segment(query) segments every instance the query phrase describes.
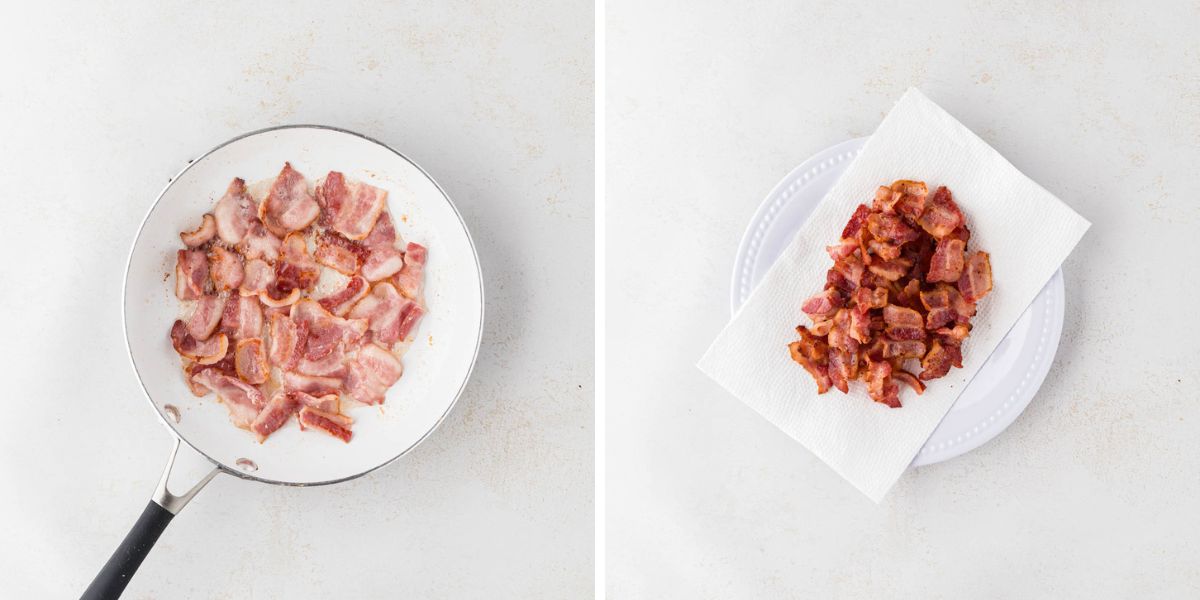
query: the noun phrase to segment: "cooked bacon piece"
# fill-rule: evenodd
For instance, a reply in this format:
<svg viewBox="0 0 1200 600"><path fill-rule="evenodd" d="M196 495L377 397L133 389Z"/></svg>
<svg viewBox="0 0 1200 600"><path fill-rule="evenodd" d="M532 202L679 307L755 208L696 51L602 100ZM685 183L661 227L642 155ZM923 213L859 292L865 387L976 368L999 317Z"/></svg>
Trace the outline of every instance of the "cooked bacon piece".
<svg viewBox="0 0 1200 600"><path fill-rule="evenodd" d="M852 366L856 368L858 361L857 356L849 353L845 351L830 347L828 354L828 363L827 372L833 386L843 393L848 393L849 389L849 380L853 379Z"/></svg>
<svg viewBox="0 0 1200 600"><path fill-rule="evenodd" d="M400 295L391 284L384 282L373 286L370 293L356 303L347 315L353 319L368 319L368 331L373 332L375 340L388 346L402 339L400 328L402 323L402 317L414 303Z"/></svg>
<svg viewBox="0 0 1200 600"><path fill-rule="evenodd" d="M238 293L243 296L255 296L267 290L275 280L275 268L264 260L256 259L247 260L244 266L244 276Z"/></svg>
<svg viewBox="0 0 1200 600"><path fill-rule="evenodd" d="M799 326L796 331L801 335L801 340L789 344L789 349L792 359L803 367L817 382L819 395L825 393L831 388L832 382L827 372L828 356L828 347L824 339L812 333L805 327Z"/></svg>
<svg viewBox="0 0 1200 600"><path fill-rule="evenodd" d="M295 391L289 392L300 404L322 412L333 413L335 414L340 412L340 404L339 397L335 394L331 394L318 397L303 392Z"/></svg>
<svg viewBox="0 0 1200 600"><path fill-rule="evenodd" d="M413 242L408 242L403 258L404 265L395 278L398 291L407 298L415 300L419 297L423 283L423 272L427 257L427 249L423 246Z"/></svg>
<svg viewBox="0 0 1200 600"><path fill-rule="evenodd" d="M318 216L320 209L308 188L308 184L303 175L294 169L290 163L286 163L273 183L266 197L259 208L258 217L269 231L279 237L283 237L294 231L302 230L309 226Z"/></svg>
<svg viewBox="0 0 1200 600"><path fill-rule="evenodd" d="M279 389L271 398L258 414L248 428L257 435L260 443L286 423L288 419L300 409L301 404L292 393Z"/></svg>
<svg viewBox="0 0 1200 600"><path fill-rule="evenodd" d="M941 239L952 232L964 223L964 218L959 208L952 198L952 194L945 186L941 186L935 192L933 196L927 203L925 209L918 220L921 227L935 238Z"/></svg>
<svg viewBox="0 0 1200 600"><path fill-rule="evenodd" d="M266 362L262 338L250 338L237 341L235 352L235 367L239 378L248 383L257 385L265 382L269 376L269 368Z"/></svg>
<svg viewBox="0 0 1200 600"><path fill-rule="evenodd" d="M867 229L875 239L895 245L901 245L919 238L919 232L908 225L901 216L880 213L872 213L867 219Z"/></svg>
<svg viewBox="0 0 1200 600"><path fill-rule="evenodd" d="M267 289L258 293L258 300L265 306L271 308L285 308L294 304L300 299L302 294L300 288L292 288L289 292L285 293L279 291L276 286L271 286Z"/></svg>
<svg viewBox="0 0 1200 600"><path fill-rule="evenodd" d="M270 343L269 362L285 371L293 369L301 359L306 346L309 332L309 324L305 322L297 322L285 315L273 313L270 317Z"/></svg>
<svg viewBox="0 0 1200 600"><path fill-rule="evenodd" d="M316 283L320 275L320 268L308 253L306 242L302 234L293 232L284 240L282 257L275 265L273 282L259 295L262 302L267 305L276 307L293 304L300 296L300 292L310 290Z"/></svg>
<svg viewBox="0 0 1200 600"><path fill-rule="evenodd" d="M183 300L195 300L204 294L208 276L208 263L204 252L197 250L179 250L177 254L176 277L176 285L175 292L178 299Z"/></svg>
<svg viewBox="0 0 1200 600"><path fill-rule="evenodd" d="M363 297L367 294L369 285L365 279L359 276L355 276L350 279L344 288L318 300L319 304L328 311L337 316L343 316Z"/></svg>
<svg viewBox="0 0 1200 600"><path fill-rule="evenodd" d="M926 280L930 282L956 282L962 274L964 263L965 241L958 239L946 238L936 243L936 250L932 256Z"/></svg>
<svg viewBox="0 0 1200 600"><path fill-rule="evenodd" d="M911 262L903 258L899 258L894 260L880 260L874 261L868 267L869 271L884 280L889 282L898 280L906 274L912 266ZM865 281L861 284L866 285Z"/></svg>
<svg viewBox="0 0 1200 600"><path fill-rule="evenodd" d="M266 400L260 390L237 379L220 373L214 370L205 370L192 376L195 381L216 393L229 412L230 418L234 425L243 428L249 428L252 422L257 418L260 408L266 404Z"/></svg>
<svg viewBox="0 0 1200 600"><path fill-rule="evenodd" d="M892 206L894 211L914 222L919 218L923 211L927 194L927 188L924 182L906 181L902 180L893 183L891 187L893 198Z"/></svg>
<svg viewBox="0 0 1200 600"><path fill-rule="evenodd" d="M850 290L856 289L858 286L863 284L863 278L866 271L866 266L862 260L858 255L850 255L834 263L833 269L839 272L844 280L850 285Z"/></svg>
<svg viewBox="0 0 1200 600"><path fill-rule="evenodd" d="M902 369L893 369L891 375L893 379L905 384L911 388L920 396L925 390L925 385L914 374Z"/></svg>
<svg viewBox="0 0 1200 600"><path fill-rule="evenodd" d="M832 316L836 310L844 305L843 296L833 289L826 289L820 293L811 297L805 301L802 307L802 311L813 319L823 318Z"/></svg>
<svg viewBox="0 0 1200 600"><path fill-rule="evenodd" d="M369 252L364 246L332 232L324 231L317 237L317 248L314 254L316 261L332 268L345 275L354 275L365 261Z"/></svg>
<svg viewBox="0 0 1200 600"><path fill-rule="evenodd" d="M317 396L323 396L333 394L338 394L343 385L343 380L335 377L312 376L286 371L283 374L283 387L291 391L298 391Z"/></svg>
<svg viewBox="0 0 1200 600"><path fill-rule="evenodd" d="M322 412L306 406L299 410L298 418L302 429L312 428L326 433L347 443L351 440L353 434L349 428L350 424L349 418L343 415Z"/></svg>
<svg viewBox="0 0 1200 600"><path fill-rule="evenodd" d="M170 334L173 346L177 353L200 364L213 364L225 357L228 349L228 338L223 333L202 341L197 339L189 333L187 327L182 320L176 320L173 325Z"/></svg>
<svg viewBox="0 0 1200 600"><path fill-rule="evenodd" d="M214 246L208 253L209 270L210 276L217 291L226 291L238 288L244 279L244 271L242 259L239 255L229 251L219 246Z"/></svg>
<svg viewBox="0 0 1200 600"><path fill-rule="evenodd" d="M207 213L203 215L201 224L195 230L182 232L179 235L184 244L190 248L194 248L203 245L215 237L217 232L215 220L212 214Z"/></svg>
<svg viewBox="0 0 1200 600"><path fill-rule="evenodd" d="M853 296L856 306L862 310L882 308L888 304L888 289L883 287L878 287L871 289L860 287Z"/></svg>
<svg viewBox="0 0 1200 600"><path fill-rule="evenodd" d="M901 247L878 240L872 239L867 242L867 249L870 256L876 256L885 261L890 261L899 258L901 254Z"/></svg>
<svg viewBox="0 0 1200 600"><path fill-rule="evenodd" d="M834 261L840 260L860 249L860 244L858 239L842 239L838 244L826 247L827 252Z"/></svg>
<svg viewBox="0 0 1200 600"><path fill-rule="evenodd" d="M870 209L864 204L860 204L852 215L851 218L843 230L841 237L842 239L857 238L865 225L868 217L870 213Z"/></svg>
<svg viewBox="0 0 1200 600"><path fill-rule="evenodd" d="M922 380L931 380L945 376L952 366L961 368L961 349L959 345L945 343L940 339L934 339L929 350L921 362L923 370L918 377Z"/></svg>
<svg viewBox="0 0 1200 600"><path fill-rule="evenodd" d="M387 350L373 343L368 343L363 345L355 359L348 364L348 372L345 378L345 389L346 397L354 401L365 404L379 404L383 402L386 390L402 376L403 368L399 360Z"/></svg>
<svg viewBox="0 0 1200 600"><path fill-rule="evenodd" d="M328 213L325 218L332 229L352 240L361 240L367 237L386 204L387 191L363 183L353 181L347 182L341 172L331 171L317 191L324 209Z"/></svg>
<svg viewBox="0 0 1200 600"><path fill-rule="evenodd" d="M966 301L955 287L945 284L938 284L933 290L920 292L921 301L928 312L926 319L926 328L931 330L941 328L952 322L967 323L976 311L975 305Z"/></svg>
<svg viewBox="0 0 1200 600"><path fill-rule="evenodd" d="M312 360L319 360L330 354L339 343L354 344L366 333L368 326L368 320L364 318L358 319L344 319L331 314L316 302L309 299L303 299L292 306L290 318L298 323L307 323L309 327L309 334L303 357Z"/></svg>
<svg viewBox="0 0 1200 600"><path fill-rule="evenodd" d="M385 211L379 215L371 232L362 243L370 251L362 267L361 272L364 277L372 282L382 280L399 272L404 267L404 255L395 248L397 237L389 214Z"/></svg>
<svg viewBox="0 0 1200 600"><path fill-rule="evenodd" d="M236 245L242 241L254 220L257 207L255 202L246 191L245 182L239 178L234 178L222 198L217 201L213 212L217 236L225 243L229 245Z"/></svg>
<svg viewBox="0 0 1200 600"><path fill-rule="evenodd" d="M241 242L237 245L237 249L248 259L263 259L273 262L279 258L282 245L281 239L272 234L258 219L254 218Z"/></svg>
<svg viewBox="0 0 1200 600"><path fill-rule="evenodd" d="M220 330L234 339L238 340L261 337L263 322L262 307L255 297L230 296L226 301L220 323Z"/></svg>
<svg viewBox="0 0 1200 600"><path fill-rule="evenodd" d="M939 328L934 332L948 343L959 345L968 337L971 327L969 324L958 323L951 328Z"/></svg>
<svg viewBox="0 0 1200 600"><path fill-rule="evenodd" d="M965 301L972 304L976 303L988 294L992 289L992 278L989 255L985 252L977 251L971 255L966 264L961 277L958 282L958 287Z"/></svg>
<svg viewBox="0 0 1200 600"><path fill-rule="evenodd" d="M194 310L187 323L187 333L199 341L207 340L215 330L220 322L224 308L225 301L222 297L214 295L203 295L196 301Z"/></svg>
<svg viewBox="0 0 1200 600"><path fill-rule="evenodd" d="M960 226L941 239L943 240L956 239L960 240L964 243L964 247L969 241L971 236L970 230L964 225L960 225Z"/></svg>
<svg viewBox="0 0 1200 600"><path fill-rule="evenodd" d="M918 311L894 305L887 305L882 312L886 333L892 340L923 340L926 336L924 319Z"/></svg>
<svg viewBox="0 0 1200 600"><path fill-rule="evenodd" d="M926 350L926 346L924 340L896 340L888 338L884 338L883 343L883 358L898 358L902 359L915 358L919 359L923 357Z"/></svg>
<svg viewBox="0 0 1200 600"><path fill-rule="evenodd" d="M892 365L884 360L879 362L870 362L867 372L868 394L875 402L884 404L892 408L900 408L901 404L898 397L899 390L897 384L892 381Z"/></svg>
<svg viewBox="0 0 1200 600"><path fill-rule="evenodd" d="M847 309L839 309L835 314L832 320L833 322L829 332L827 342L831 348L843 351L849 354L856 355L858 350L858 341L853 338L850 334L851 324L851 310Z"/></svg>

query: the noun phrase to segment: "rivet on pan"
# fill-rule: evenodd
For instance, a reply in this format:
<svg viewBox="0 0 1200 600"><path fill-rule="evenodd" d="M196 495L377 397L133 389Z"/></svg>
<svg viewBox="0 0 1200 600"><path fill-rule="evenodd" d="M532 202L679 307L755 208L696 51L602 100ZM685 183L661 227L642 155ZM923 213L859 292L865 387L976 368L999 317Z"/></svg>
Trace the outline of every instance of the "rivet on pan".
<svg viewBox="0 0 1200 600"><path fill-rule="evenodd" d="M181 416L179 411L177 407L171 404L166 404L163 408L165 413L170 417L173 422L178 423L181 421Z"/></svg>
<svg viewBox="0 0 1200 600"><path fill-rule="evenodd" d="M235 461L235 463L238 467L247 472L252 472L257 471L258 467L255 462L247 458L240 458Z"/></svg>

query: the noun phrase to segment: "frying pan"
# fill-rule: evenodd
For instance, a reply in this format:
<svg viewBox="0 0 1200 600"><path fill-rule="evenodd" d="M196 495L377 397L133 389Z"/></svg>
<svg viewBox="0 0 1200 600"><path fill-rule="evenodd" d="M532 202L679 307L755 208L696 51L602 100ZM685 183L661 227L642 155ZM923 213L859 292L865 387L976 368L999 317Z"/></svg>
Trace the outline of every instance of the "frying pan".
<svg viewBox="0 0 1200 600"><path fill-rule="evenodd" d="M309 486L332 484L360 477L401 457L429 435L448 414L467 382L478 352L483 324L483 287L478 257L466 225L445 192L428 174L397 151L365 136L332 127L301 125L258 130L226 142L193 161L170 181L151 207L138 232L129 257L124 281L123 316L126 344L134 370L152 407L175 441L160 483L143 513L83 595L84 599L117 598L171 519L217 474L274 485ZM194 228L235 176L251 182L274 177L286 160L312 180L334 169L388 191L388 202L398 234L404 239L418 241L429 248L425 285L427 312L413 335L416 339L403 358L405 372L380 406L352 409L354 436L349 444L317 432L302 432L291 422L260 444L252 434L234 427L213 394L197 399L188 389L167 333L179 310L174 293L174 255L182 246L177 233ZM167 489L180 446L211 464L211 469L180 495Z"/></svg>

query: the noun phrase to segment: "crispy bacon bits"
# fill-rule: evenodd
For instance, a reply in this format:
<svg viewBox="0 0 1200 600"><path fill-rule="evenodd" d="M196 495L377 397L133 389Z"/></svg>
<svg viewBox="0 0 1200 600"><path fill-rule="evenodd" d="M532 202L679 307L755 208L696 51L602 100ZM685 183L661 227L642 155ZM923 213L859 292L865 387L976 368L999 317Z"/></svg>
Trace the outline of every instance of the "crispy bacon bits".
<svg viewBox="0 0 1200 600"><path fill-rule="evenodd" d="M901 180L877 189L871 205L859 204L836 244L826 248L834 263L827 273L825 289L803 301L800 309L813 323L796 327L800 339L788 345L791 358L812 376L821 395L833 387L847 394L851 380L862 379L872 400L899 409L900 383L921 395L928 381L945 376L952 367L962 368L962 343L968 337L977 303L993 289L989 254L981 251L968 252L970 232L949 188L939 186L930 198L925 182Z"/></svg>
<svg viewBox="0 0 1200 600"><path fill-rule="evenodd" d="M179 233L185 248L177 251L175 292L182 305L184 318L174 321L168 337L181 358L185 382L197 398L214 392L236 427L248 429L261 443L295 417L302 430L315 430L349 443L353 421L344 411L356 406L383 404L387 391L404 373L400 355L424 312L423 288L426 247L400 239L388 213L386 191L330 173L314 186L287 163L259 203L242 179L235 179L196 229Z"/></svg>

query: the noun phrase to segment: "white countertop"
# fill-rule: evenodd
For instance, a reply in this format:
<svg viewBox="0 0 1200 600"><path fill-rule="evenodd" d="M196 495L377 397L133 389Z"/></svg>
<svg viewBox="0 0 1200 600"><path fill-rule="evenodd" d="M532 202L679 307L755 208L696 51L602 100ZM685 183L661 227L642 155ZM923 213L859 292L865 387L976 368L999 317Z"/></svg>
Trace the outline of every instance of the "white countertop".
<svg viewBox="0 0 1200 600"><path fill-rule="evenodd" d="M607 58L607 361L607 565L611 598L928 598L1193 597L1200 593L1200 444L1200 368L1194 355L1200 324L1189 307L1200 294L1195 271L1200 214L1196 174L1200 156L1200 11L1194 3L1126 3L1119 9L1088 3L938 2L922 15L895 13L892 2L726 3L645 3L620 0L608 3ZM762 198L793 167L830 144L869 134L908 86L916 86L1094 224L1065 265L1068 315L1054 367L1032 405L1003 435L964 457L908 472L879 506L871 502L812 455L702 375L693 365L729 317L729 284L735 252L745 226Z"/></svg>
<svg viewBox="0 0 1200 600"><path fill-rule="evenodd" d="M588 596L593 588L593 84L593 6L587 2L524 4L480 2L386 8L376 3L193 3L166 8L146 0L103 8L79 3L4 11L1 20L0 175L6 233L0 240L4 344L0 344L7 408L0 443L1 598L76 598L129 529L153 492L171 442L139 388L122 343L120 287L126 256L138 225L159 190L190 159L236 134L276 124L321 123L355 130L392 144L428 170L453 197L474 235L486 277L487 322L479 363L464 395L441 428L413 453L380 471L343 485L309 489L282 488L219 477L175 519L128 588L126 598L566 598Z"/></svg>

